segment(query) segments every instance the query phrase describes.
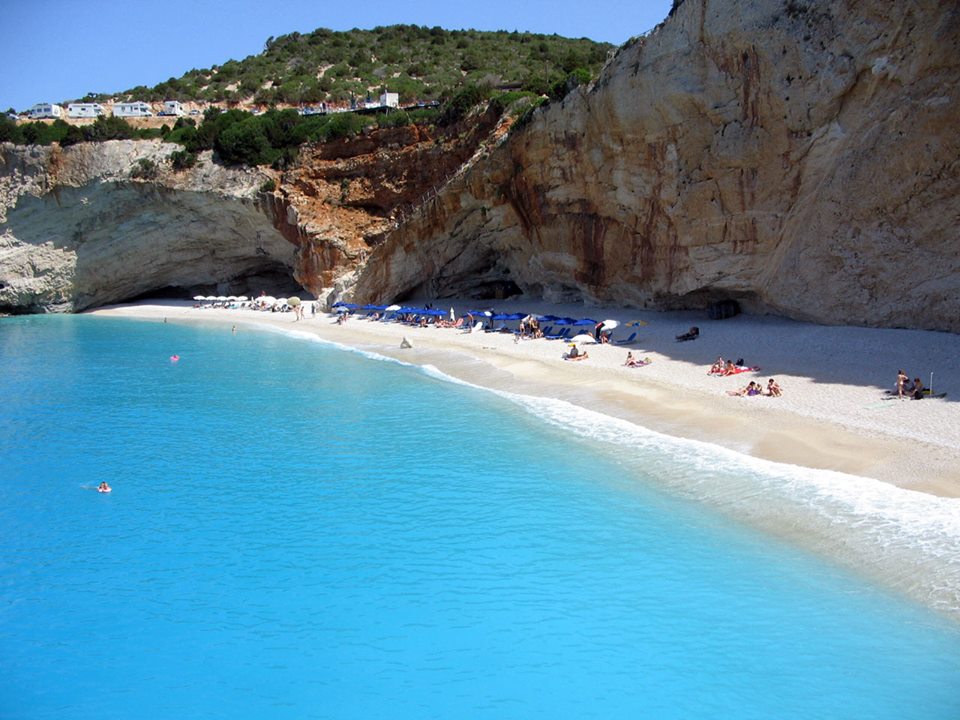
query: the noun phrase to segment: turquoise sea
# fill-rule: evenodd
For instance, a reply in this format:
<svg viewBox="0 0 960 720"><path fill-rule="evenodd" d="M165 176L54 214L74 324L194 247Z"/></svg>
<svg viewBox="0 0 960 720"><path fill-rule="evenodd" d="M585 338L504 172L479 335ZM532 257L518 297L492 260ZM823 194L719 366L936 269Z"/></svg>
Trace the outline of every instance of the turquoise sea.
<svg viewBox="0 0 960 720"><path fill-rule="evenodd" d="M277 332L81 316L39 316L0 319L0 718L49 718L844 718L960 718L960 622L929 608L949 597L957 566L937 561L938 541L949 553L956 505L902 496L886 498L874 483L759 463L708 446L680 443L558 403L497 394L445 379L439 373ZM882 587L831 558L848 551L870 563L871 544L883 545L875 560L912 568ZM930 602L917 602L887 587L923 589ZM114 487L109 495L94 491L101 479Z"/></svg>

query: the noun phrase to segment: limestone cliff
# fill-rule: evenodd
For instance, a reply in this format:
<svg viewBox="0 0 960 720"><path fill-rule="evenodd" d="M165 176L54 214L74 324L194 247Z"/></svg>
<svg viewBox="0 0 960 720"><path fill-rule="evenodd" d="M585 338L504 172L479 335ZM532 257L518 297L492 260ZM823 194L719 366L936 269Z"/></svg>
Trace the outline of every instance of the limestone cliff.
<svg viewBox="0 0 960 720"><path fill-rule="evenodd" d="M956 4L925 0L895 4L875 0L808 2L800 0L685 0L670 19L648 36L626 44L608 64L596 84L538 112L534 119L484 160L473 165L376 249L354 287L355 299L392 299L410 293L462 295L490 288L513 288L546 298L663 307L701 307L715 299L735 298L748 308L817 321L960 330L960 9Z"/></svg>
<svg viewBox="0 0 960 720"><path fill-rule="evenodd" d="M364 262L370 249L436 186L458 170L499 123L499 114L486 113L465 126L453 126L437 131L410 126L369 132L361 136L302 148L300 164L282 175L267 169L224 168L206 152L193 169L174 171L168 157L178 146L154 142L118 141L49 148L0 146L0 312L76 311L148 295L186 298L198 294L257 294L261 289L283 296L295 292L321 295L348 287L354 270ZM263 186L273 180L275 191Z"/></svg>
<svg viewBox="0 0 960 720"><path fill-rule="evenodd" d="M183 298L200 291L232 294L254 290L250 280L296 288L291 278L297 251L275 227L269 201L257 191L266 178L257 170L227 170L203 158L196 168L176 174L163 164L174 147L157 142L118 141L100 144L83 144L64 149L3 147L0 156L0 310L17 311L81 310L150 294L170 293ZM141 160L158 167L157 178L142 180L131 177L131 170L142 167Z"/></svg>

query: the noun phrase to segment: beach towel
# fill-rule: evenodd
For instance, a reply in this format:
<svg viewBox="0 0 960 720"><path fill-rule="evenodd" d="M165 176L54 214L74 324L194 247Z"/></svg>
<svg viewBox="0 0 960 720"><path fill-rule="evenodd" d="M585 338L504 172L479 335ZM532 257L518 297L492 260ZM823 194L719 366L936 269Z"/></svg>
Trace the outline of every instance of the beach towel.
<svg viewBox="0 0 960 720"><path fill-rule="evenodd" d="M724 371L723 375L733 375L745 372L752 371L759 371L761 367L757 366L751 366L747 367L743 366L735 366L732 371Z"/></svg>

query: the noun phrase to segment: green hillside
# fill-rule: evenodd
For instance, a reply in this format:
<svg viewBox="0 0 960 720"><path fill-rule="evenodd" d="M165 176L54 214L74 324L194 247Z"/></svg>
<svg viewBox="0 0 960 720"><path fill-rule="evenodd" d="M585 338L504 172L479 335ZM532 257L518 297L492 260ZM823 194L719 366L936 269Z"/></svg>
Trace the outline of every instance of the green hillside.
<svg viewBox="0 0 960 720"><path fill-rule="evenodd" d="M399 93L401 104L444 99L464 85L512 86L544 95L578 68L594 77L614 46L589 40L504 31L486 32L399 25L341 32L319 29L307 34L294 33L267 40L263 53L203 70L192 69L179 78L172 78L151 88L140 86L112 96L129 100L159 101L166 100L294 105L320 103L343 103L377 94L381 89ZM107 94L87 99L107 99Z"/></svg>

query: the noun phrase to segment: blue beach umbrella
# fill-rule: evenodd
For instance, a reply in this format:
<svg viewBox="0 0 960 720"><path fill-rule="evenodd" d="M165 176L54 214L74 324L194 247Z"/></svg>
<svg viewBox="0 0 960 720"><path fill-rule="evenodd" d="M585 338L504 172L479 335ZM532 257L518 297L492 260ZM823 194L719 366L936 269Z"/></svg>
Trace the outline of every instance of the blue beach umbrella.
<svg viewBox="0 0 960 720"><path fill-rule="evenodd" d="M596 325L597 321L589 318L584 318L582 319L576 320L573 324L576 326Z"/></svg>

